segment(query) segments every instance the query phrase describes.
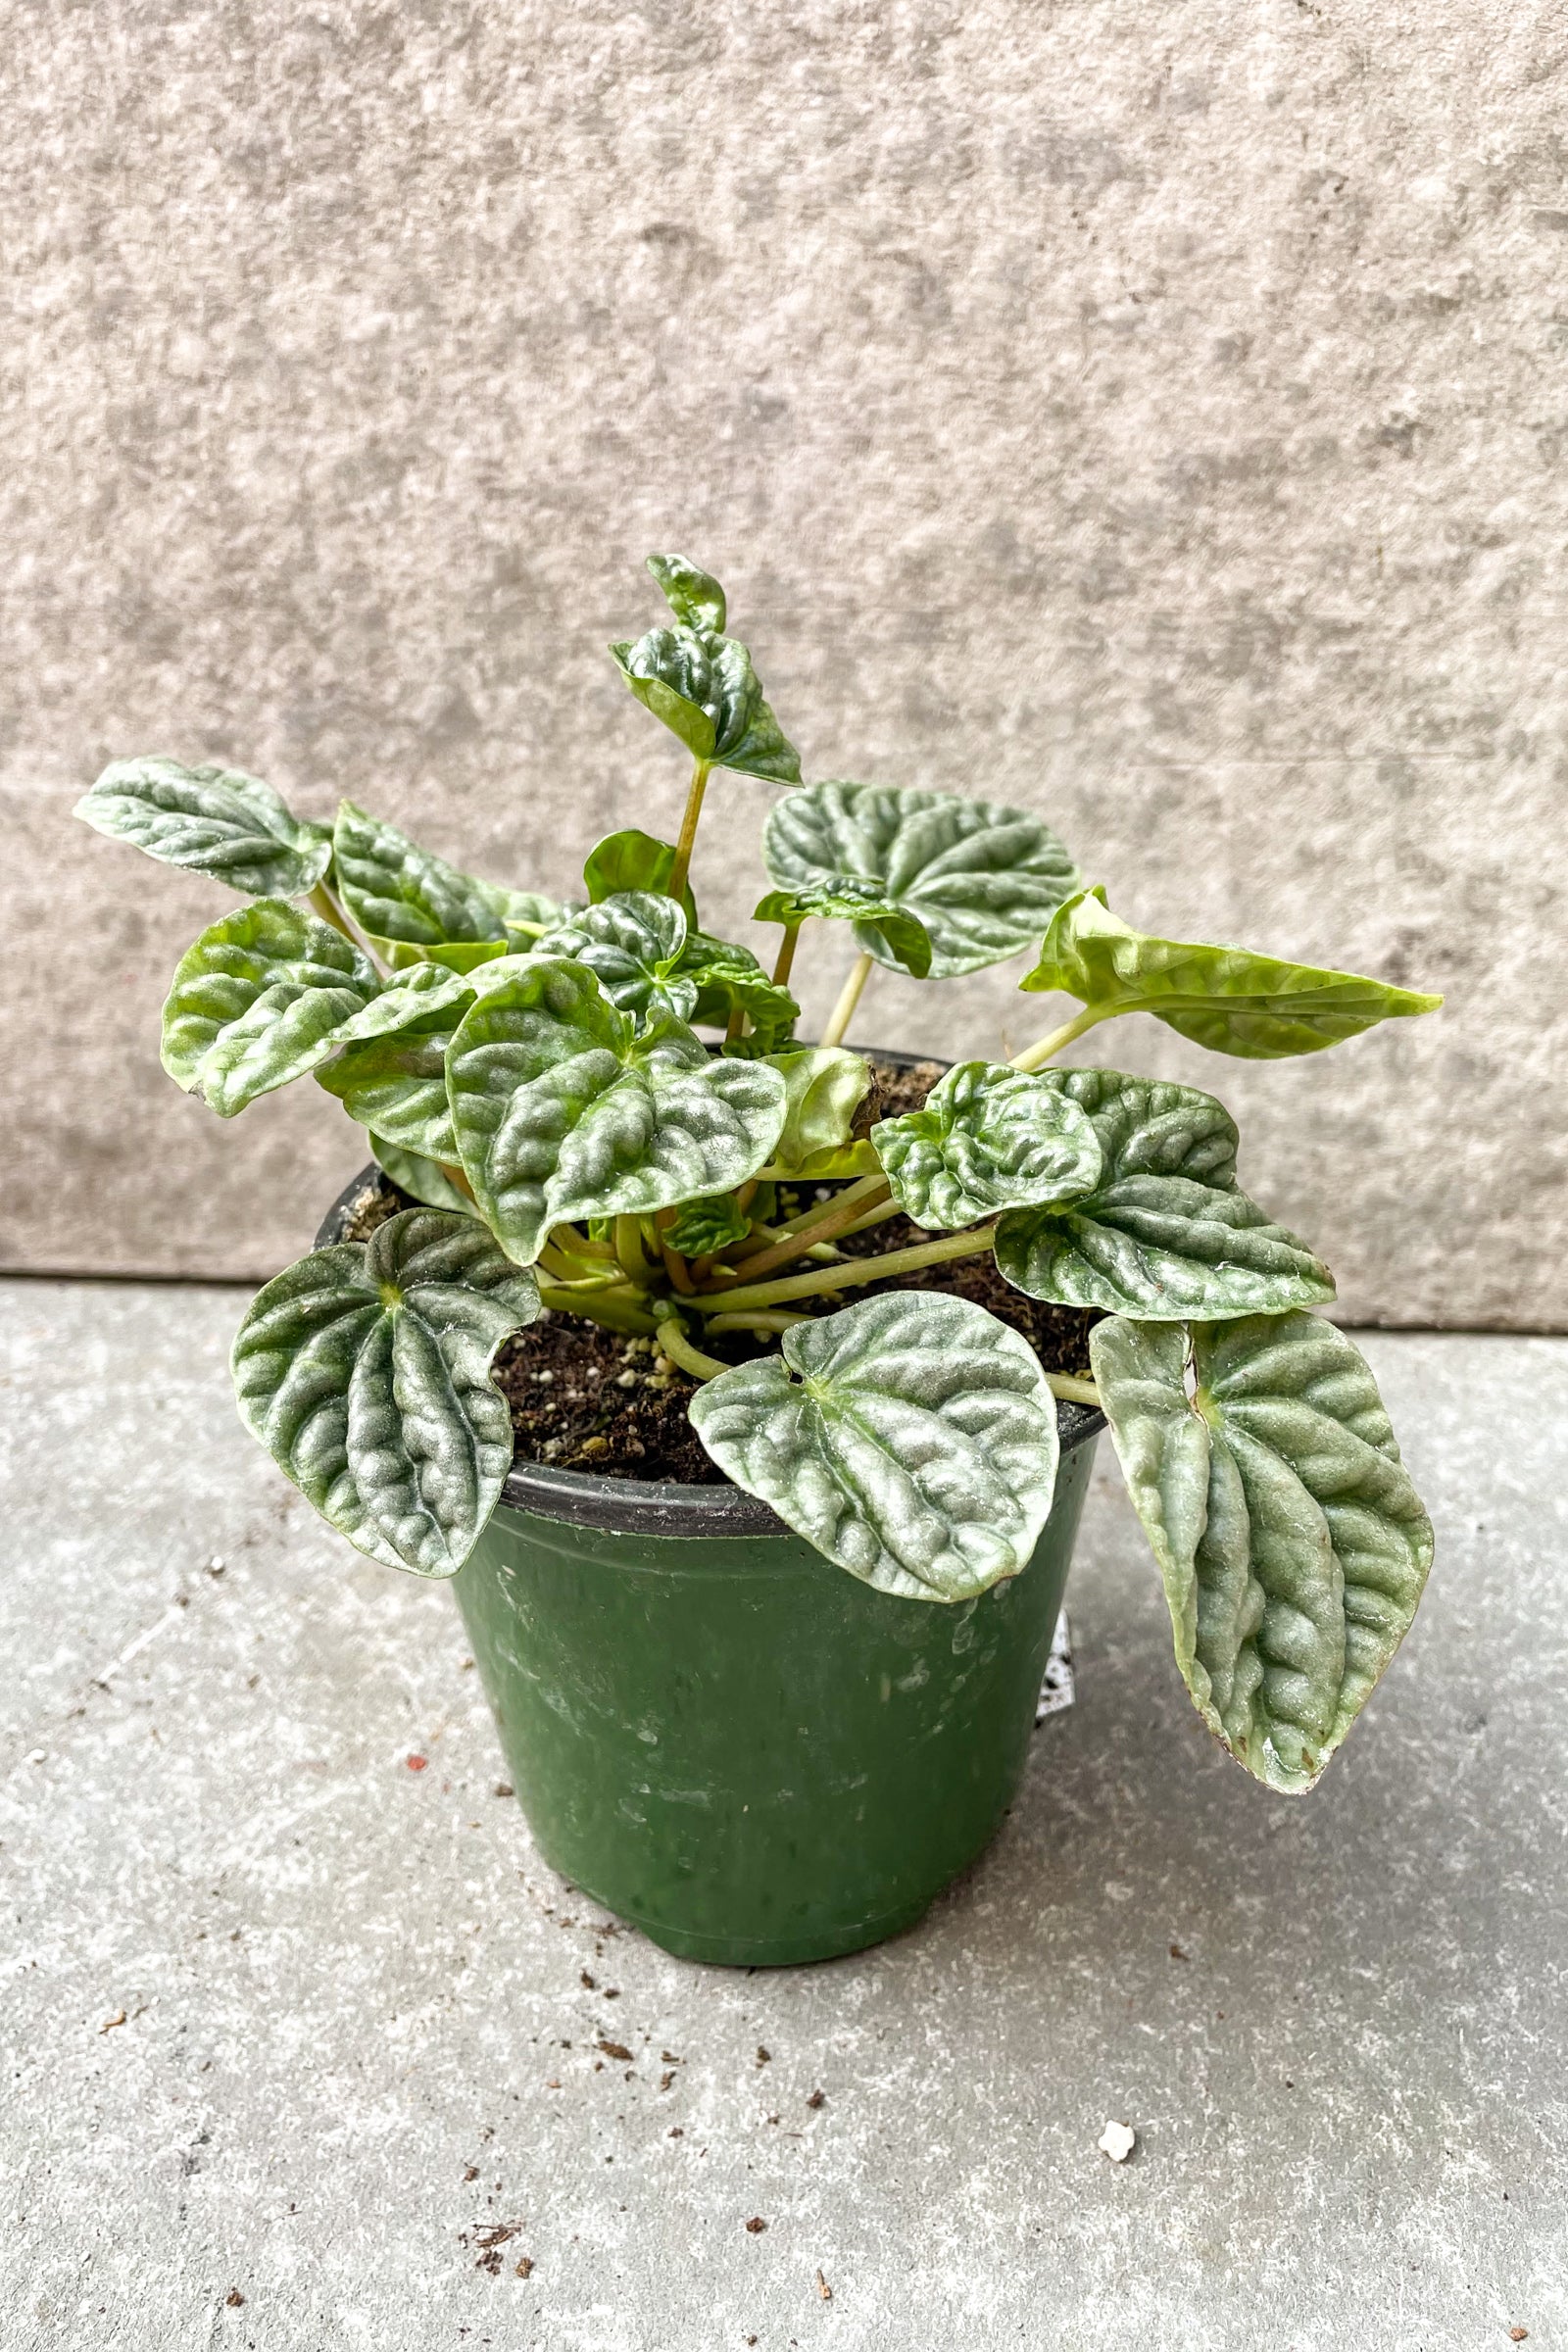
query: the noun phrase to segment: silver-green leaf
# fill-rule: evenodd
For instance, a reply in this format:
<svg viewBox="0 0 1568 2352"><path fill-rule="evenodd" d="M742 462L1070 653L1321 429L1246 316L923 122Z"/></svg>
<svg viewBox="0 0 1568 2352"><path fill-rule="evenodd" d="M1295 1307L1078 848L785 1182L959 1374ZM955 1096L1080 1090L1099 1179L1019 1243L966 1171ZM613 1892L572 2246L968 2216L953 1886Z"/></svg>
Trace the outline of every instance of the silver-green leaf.
<svg viewBox="0 0 1568 2352"><path fill-rule="evenodd" d="M942 1293L882 1296L785 1332L781 1353L735 1366L710 1379L691 1400L690 1419L709 1454L734 1483L760 1497L824 1555L883 1592L949 1603L969 1598L1027 1566L1051 1507L1058 1455L1055 1404L1039 1362L1023 1338L976 1304Z"/></svg>
<svg viewBox="0 0 1568 2352"><path fill-rule="evenodd" d="M695 630L722 634L728 614L724 590L715 577L680 555L650 555L645 565L660 586L678 623Z"/></svg>
<svg viewBox="0 0 1568 2352"><path fill-rule="evenodd" d="M1300 1313L1192 1327L1194 1395L1186 1387L1187 1335L1171 1325L1105 1319L1091 1334L1091 1360L1119 1459L1165 1585L1180 1669L1203 1722L1252 1776L1286 1794L1309 1789L1343 1740L1410 1625L1433 1558L1433 1530L1406 1472L1369 1367L1348 1337L1320 1318Z"/></svg>
<svg viewBox="0 0 1568 2352"><path fill-rule="evenodd" d="M921 1108L873 1126L870 1140L897 1201L915 1225L934 1230L956 1229L1029 1203L1061 1201L1092 1191L1101 1176L1102 1152L1089 1117L1068 1095L1049 1081L981 1059L956 1064L933 1089Z"/></svg>
<svg viewBox="0 0 1568 2352"><path fill-rule="evenodd" d="M676 974L687 943L687 917L678 902L659 893L639 890L620 893L583 909L540 938L537 953L579 962L594 973L610 1003L641 1023L666 1013L689 1022L699 997L697 980Z"/></svg>
<svg viewBox="0 0 1568 2352"><path fill-rule="evenodd" d="M744 1184L765 1164L783 1126L786 1086L780 1073L760 1062L710 1056L690 1029L666 1016L639 1035L584 966L537 956L503 986L486 992L467 1013L448 1049L448 1089L462 1163L485 1216L516 1262L532 1263L554 1224L588 1216L645 1214Z"/></svg>
<svg viewBox="0 0 1568 2352"><path fill-rule="evenodd" d="M421 1208L398 1213L377 1228L368 1244L342 1244L314 1252L262 1288L233 1343L231 1367L242 1419L323 1518L364 1553L429 1577L450 1577L462 1566L496 1504L514 1453L510 1408L489 1377L501 1342L536 1317L540 1303L534 1278L512 1263L473 1217Z"/></svg>
<svg viewBox="0 0 1568 2352"><path fill-rule="evenodd" d="M1217 1101L1198 1090L1108 1070L1041 1071L1037 1078L1087 1114L1103 1154L1102 1175L1083 1197L1014 1211L1002 1219L995 1244L998 1268L1015 1288L1040 1299L1152 1320L1220 1319L1322 1305L1335 1297L1333 1276L1319 1258L1235 1186L1236 1127Z"/></svg>
<svg viewBox="0 0 1568 2352"><path fill-rule="evenodd" d="M1413 1016L1439 1009L1444 1000L1358 975L1302 965L1241 948L1170 941L1137 931L1108 910L1102 886L1075 895L1058 909L1046 932L1039 960L1019 986L1027 992L1068 994L1104 1016L1144 1010L1208 1050L1248 1058L1276 1058L1322 1051L1392 1017Z"/></svg>
<svg viewBox="0 0 1568 2352"><path fill-rule="evenodd" d="M930 938L930 978L956 977L1010 956L1036 942L1044 923L1080 879L1064 847L1042 821L1014 808L942 794L829 782L813 786L774 806L764 830L763 853L769 876L781 890L796 894L815 888L840 893L874 887L879 905L903 910L920 923ZM859 949L891 967L904 962L878 917L855 924Z"/></svg>
<svg viewBox="0 0 1568 2352"><path fill-rule="evenodd" d="M696 760L766 780L794 784L800 782L800 756L784 736L766 701L746 646L724 635L709 615L723 609L722 593L709 576L688 565L680 579L657 567L682 565L685 560L671 557L651 562L676 615L676 626L652 629L637 641L619 641L610 648L628 687L685 745Z"/></svg>
<svg viewBox="0 0 1568 2352"><path fill-rule="evenodd" d="M76 806L74 814L106 836L126 841L163 862L211 874L234 890L250 895L287 898L305 895L321 880L331 859L331 835L324 826L295 818L272 787L243 772L217 765L187 766L164 755L113 761Z"/></svg>
<svg viewBox="0 0 1568 2352"><path fill-rule="evenodd" d="M163 1009L162 1055L164 1067L184 1091L196 1093L223 1117L233 1116L258 1097L311 1071L345 1045L393 1033L462 999L466 985L458 976L430 965L412 970L385 986L366 956L336 929L284 901L261 899L206 930L181 958Z"/></svg>
<svg viewBox="0 0 1568 2352"><path fill-rule="evenodd" d="M555 912L553 902L479 880L456 868L398 830L346 800L340 804L333 838L337 885L345 906L367 936L396 965L429 958L461 973L514 951L509 916L529 932L545 911Z"/></svg>

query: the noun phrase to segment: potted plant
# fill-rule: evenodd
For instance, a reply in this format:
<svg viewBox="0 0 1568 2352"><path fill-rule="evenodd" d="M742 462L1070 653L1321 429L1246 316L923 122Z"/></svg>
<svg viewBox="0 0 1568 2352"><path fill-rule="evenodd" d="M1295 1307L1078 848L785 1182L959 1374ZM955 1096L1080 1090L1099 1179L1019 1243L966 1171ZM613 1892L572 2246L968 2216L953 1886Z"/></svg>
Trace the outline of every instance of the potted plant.
<svg viewBox="0 0 1568 2352"><path fill-rule="evenodd" d="M1203 1091L1056 1057L1093 1025L1141 1009L1216 1053L1259 1059L1318 1051L1441 1000L1240 949L1169 941L1122 921L1038 818L980 801L834 782L806 786L712 576L673 555L649 560L671 619L612 652L629 688L693 757L679 840L623 830L592 849L577 905L466 875L346 801L328 829L246 774L155 757L114 763L77 808L89 824L243 894L181 958L163 1013L164 1067L223 1116L309 1073L368 1131L376 1166L348 1188L316 1249L259 1291L231 1359L242 1418L323 1517L362 1552L455 1586L519 1794L547 1859L670 1949L718 1962L792 1962L854 1949L906 1926L991 1837L1017 1784L1096 1435L1105 1420L1169 1600L1178 1665L1203 1723L1250 1774L1289 1794L1316 1782L1412 1621L1433 1541L1365 1360L1320 1311L1335 1296L1327 1266L1239 1188L1234 1122ZM842 1042L875 964L936 982L1033 950L1022 990L1068 996L1081 1009L1011 1060L912 1065ZM689 875L707 783L715 766L777 788L762 838L772 889L756 913L781 930L774 968L702 928ZM800 1044L788 980L806 925L849 927L855 956L820 1042Z"/></svg>

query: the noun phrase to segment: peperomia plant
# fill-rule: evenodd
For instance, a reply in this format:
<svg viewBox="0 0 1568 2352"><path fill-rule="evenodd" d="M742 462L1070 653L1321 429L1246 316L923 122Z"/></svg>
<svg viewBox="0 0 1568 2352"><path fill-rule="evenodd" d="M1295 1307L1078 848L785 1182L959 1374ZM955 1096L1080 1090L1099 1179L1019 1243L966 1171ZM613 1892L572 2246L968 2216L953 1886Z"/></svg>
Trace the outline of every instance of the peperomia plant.
<svg viewBox="0 0 1568 2352"><path fill-rule="evenodd" d="M1433 1540L1365 1361L1319 1310L1336 1295L1328 1267L1238 1186L1235 1123L1207 1093L1113 1069L1054 1066L1089 1027L1139 1009L1217 1053L1257 1059L1314 1052L1441 1001L1370 979L1143 933L1117 918L1040 819L988 802L832 781L807 786L710 574L673 555L649 560L672 619L612 652L629 688L693 756L678 841L627 829L592 849L579 905L467 876L346 801L331 827L299 818L246 773L148 757L109 766L76 813L169 863L207 870L250 902L205 930L179 963L163 1014L164 1067L224 1117L306 1073L339 1099L411 1206L358 1241L318 1250L263 1287L238 1332L232 1366L243 1418L324 1518L364 1552L433 1577L459 1570L497 1502L513 1454L512 1421L491 1373L500 1344L545 1311L650 1338L697 1383L689 1418L713 1462L830 1559L888 1594L954 1603L1024 1569L1053 1504L1058 1395L1102 1407L1165 1585L1180 1668L1203 1722L1257 1779L1288 1792L1315 1782L1412 1621ZM1032 951L1023 990L1069 996L1082 1009L1011 1060L959 1062L911 1112L865 1121L871 1068L841 1041L875 963L934 982ZM714 767L783 788L762 828L770 890L756 914L782 929L774 968L702 928L688 876L705 792ZM845 1304L847 1293L983 1252L1029 1298L1092 1311L1091 1377L1049 1375L1022 1335L968 1298L907 1285ZM799 1044L789 973L805 924L849 925L855 957L819 1043ZM889 1250L842 1246L900 1216L929 1237Z"/></svg>

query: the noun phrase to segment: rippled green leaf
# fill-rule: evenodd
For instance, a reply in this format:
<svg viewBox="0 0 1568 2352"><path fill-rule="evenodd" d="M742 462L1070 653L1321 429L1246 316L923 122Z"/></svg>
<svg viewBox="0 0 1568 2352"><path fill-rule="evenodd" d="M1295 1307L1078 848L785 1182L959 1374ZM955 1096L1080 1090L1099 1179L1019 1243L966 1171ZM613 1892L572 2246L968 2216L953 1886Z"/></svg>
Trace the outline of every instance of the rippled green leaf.
<svg viewBox="0 0 1568 2352"><path fill-rule="evenodd" d="M243 1421L329 1524L371 1558L427 1576L448 1577L462 1566L495 1506L514 1455L510 1408L489 1378L500 1343L540 1311L536 1281L510 1261L474 1218L421 1208L400 1212L377 1228L368 1244L342 1244L311 1253L261 1289L235 1336L231 1369Z"/></svg>
<svg viewBox="0 0 1568 2352"><path fill-rule="evenodd" d="M795 895L811 888L854 894L857 887L874 887L884 903L917 919L930 937L930 978L955 977L1005 958L1032 945L1059 902L1078 885L1078 876L1062 845L1042 821L1004 806L942 795L829 781L791 796L771 809L764 832L764 861L778 888ZM878 921L857 921L855 936L861 950L887 965L901 962Z"/></svg>
<svg viewBox="0 0 1568 2352"><path fill-rule="evenodd" d="M652 555L645 565L661 587L677 622L699 632L723 633L727 616L726 598L720 583L710 574L679 555Z"/></svg>
<svg viewBox="0 0 1568 2352"><path fill-rule="evenodd" d="M764 697L746 646L721 633L724 599L716 581L676 556L649 560L676 617L676 626L653 629L635 642L616 642L610 649L629 688L686 746L697 760L767 780L798 784L800 775L799 756L784 736Z"/></svg>
<svg viewBox="0 0 1568 2352"><path fill-rule="evenodd" d="M538 953L578 962L594 973L608 999L619 1009L641 1022L668 1013L683 1021L690 1020L700 993L696 979L677 975L687 942L687 922L681 906L669 897L651 892L625 892L583 909L540 939Z"/></svg>
<svg viewBox="0 0 1568 2352"><path fill-rule="evenodd" d="M458 869L346 800L340 804L333 839L338 890L350 914L386 959L401 966L424 958L465 973L480 963L514 952L515 942L508 927L509 917L530 926L553 902L481 881Z"/></svg>
<svg viewBox="0 0 1568 2352"><path fill-rule="evenodd" d="M689 1259L710 1255L746 1237L751 1225L750 1211L740 1208L733 1192L685 1203L674 1214L662 1234L671 1247Z"/></svg>
<svg viewBox="0 0 1568 2352"><path fill-rule="evenodd" d="M1193 1327L1194 1395L1185 1385L1186 1335L1169 1325L1105 1319L1091 1334L1091 1359L1120 1462L1166 1587L1179 1666L1203 1722L1253 1776L1286 1794L1310 1788L1340 1744L1410 1625L1432 1560L1433 1530L1406 1472L1369 1367L1349 1340L1322 1319L1299 1313Z"/></svg>
<svg viewBox="0 0 1568 2352"><path fill-rule="evenodd" d="M808 917L849 920L877 935L886 951L878 960L906 969L912 976L925 978L930 972L932 950L926 927L916 916L891 903L881 885L841 879L836 885L803 884L796 890L769 892L754 909L754 919L797 927Z"/></svg>
<svg viewBox="0 0 1568 2352"><path fill-rule="evenodd" d="M1057 1462L1056 1408L1038 1360L1021 1336L967 1299L935 1293L900 1293L873 1298L785 1332L781 1353L734 1366L708 1382L691 1400L690 1419L709 1454L734 1483L760 1497L826 1556L882 1592L926 1600L960 1601L1027 1566L1050 1509Z"/></svg>
<svg viewBox="0 0 1568 2352"><path fill-rule="evenodd" d="M1101 1176L1101 1151L1089 1118L1061 1089L1000 1064L974 1060L956 1064L934 1087L920 1109L876 1124L869 1138L896 1199L911 1221L933 1231L959 1228L1023 1204L1060 1200L1090 1191Z"/></svg>
<svg viewBox="0 0 1568 2352"><path fill-rule="evenodd" d="M324 826L296 819L273 789L248 774L217 765L188 767L163 755L113 761L76 805L74 814L106 836L126 841L164 862L208 873L236 890L250 895L287 898L306 895L323 877L331 858L331 836Z"/></svg>
<svg viewBox="0 0 1568 2352"><path fill-rule="evenodd" d="M1197 1090L1099 1069L1040 1072L1038 1080L1073 1102L1090 1120L1103 1155L1102 1176L1083 1197L1051 1205L1020 1209L1003 1218L995 1245L998 1267L1013 1286L1037 1298L1153 1320L1219 1319L1324 1304L1335 1296L1333 1276L1313 1252L1235 1187L1235 1126L1217 1101Z"/></svg>
<svg viewBox="0 0 1568 2352"><path fill-rule="evenodd" d="M413 970L385 986L365 955L336 930L284 901L261 899L201 934L180 961L163 1010L162 1064L182 1090L199 1094L220 1116L233 1116L254 1099L311 1071L346 1044L391 1034L463 998L465 984L455 975L430 965Z"/></svg>
<svg viewBox="0 0 1568 2352"><path fill-rule="evenodd" d="M642 1214L737 1187L763 1166L782 1129L786 1087L780 1073L759 1062L710 1056L690 1029L666 1017L638 1035L583 966L538 956L506 984L483 995L466 1016L448 1053L448 1088L463 1165L486 1218L518 1262L532 1262L553 1224L588 1216Z"/></svg>
<svg viewBox="0 0 1568 2352"><path fill-rule="evenodd" d="M1036 966L1019 985L1027 992L1063 993L1108 1014L1145 1010L1204 1048L1242 1057L1275 1058L1320 1051L1360 1033L1385 1019L1435 1011L1444 1000L1356 975L1294 963L1240 948L1175 942L1137 932L1109 911L1099 886L1069 899L1052 920Z"/></svg>

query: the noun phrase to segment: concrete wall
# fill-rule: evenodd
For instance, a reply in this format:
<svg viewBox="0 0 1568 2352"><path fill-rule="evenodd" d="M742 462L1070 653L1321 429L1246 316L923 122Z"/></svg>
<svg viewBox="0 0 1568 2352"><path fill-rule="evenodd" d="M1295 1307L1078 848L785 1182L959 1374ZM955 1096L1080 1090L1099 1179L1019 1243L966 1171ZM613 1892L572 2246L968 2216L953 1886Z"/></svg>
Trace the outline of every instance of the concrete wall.
<svg viewBox="0 0 1568 2352"><path fill-rule="evenodd" d="M1560 1327L1568 1308L1564 1147L1564 461L1568 451L1568 55L1560 10L1527 0L1269 0L1149 7L1146 0L822 0L286 7L280 0L0 0L7 83L0 698L4 788L9 1164L2 1257L10 1265L265 1274L296 1250L357 1152L337 1106L306 1085L223 1127L158 1071L156 1011L177 952L228 900L71 826L68 806L107 757L144 748L238 760L319 813L346 790L479 870L564 891L600 830L674 820L680 758L619 686L601 647L654 617L641 556L675 545L717 568L807 771L979 791L1048 812L1123 913L1178 935L1228 937L1448 990L1448 1012L1286 1066L1220 1062L1131 1023L1103 1051L1215 1086L1244 1120L1246 1181L1334 1262L1352 1317ZM860 1033L957 1052L1019 1044L1054 1011L996 972L943 998L880 983ZM760 878L751 844L763 787L716 786L698 878L711 921L741 922ZM826 954L806 972L813 1015L838 980Z"/></svg>

